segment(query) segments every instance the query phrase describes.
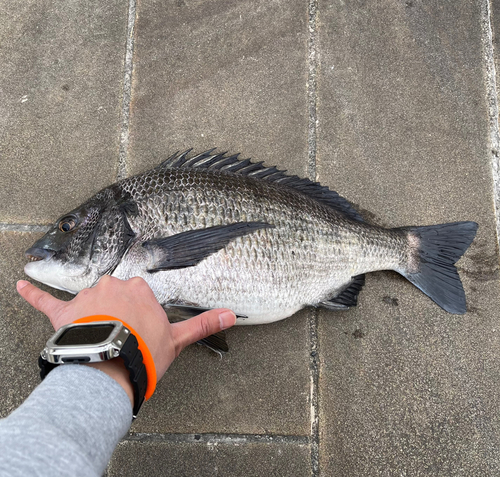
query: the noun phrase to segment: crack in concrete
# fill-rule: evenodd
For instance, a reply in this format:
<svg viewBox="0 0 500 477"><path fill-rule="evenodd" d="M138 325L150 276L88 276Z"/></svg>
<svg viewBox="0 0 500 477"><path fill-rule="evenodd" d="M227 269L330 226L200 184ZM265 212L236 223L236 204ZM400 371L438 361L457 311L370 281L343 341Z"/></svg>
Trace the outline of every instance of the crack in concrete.
<svg viewBox="0 0 500 477"><path fill-rule="evenodd" d="M120 138L119 158L118 162L117 181L127 177L127 162L130 128L129 130L130 111L132 88L133 60L136 13L136 0L129 0L128 22L127 31L127 38L124 71L123 91L122 112L122 120Z"/></svg>
<svg viewBox="0 0 500 477"><path fill-rule="evenodd" d="M486 85L486 92L488 105L491 160L492 172L494 184L494 206L496 219L497 239L498 243L500 240L500 166L499 162L500 148L500 134L498 116L499 113L496 80L496 74L494 58L493 35L491 20L491 7L490 0L483 0L481 3L481 19L482 39L485 63Z"/></svg>

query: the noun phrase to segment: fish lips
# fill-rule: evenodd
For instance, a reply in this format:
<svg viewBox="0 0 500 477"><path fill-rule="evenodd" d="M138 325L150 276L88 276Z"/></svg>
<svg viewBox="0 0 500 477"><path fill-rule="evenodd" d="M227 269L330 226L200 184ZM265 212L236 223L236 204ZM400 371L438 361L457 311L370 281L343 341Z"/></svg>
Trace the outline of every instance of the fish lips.
<svg viewBox="0 0 500 477"><path fill-rule="evenodd" d="M31 247L25 251L25 256L30 262L34 262L44 260L48 260L54 256L56 252L54 250L37 247Z"/></svg>
<svg viewBox="0 0 500 477"><path fill-rule="evenodd" d="M75 294L83 287L79 287L71 286L73 277L67 273L68 269L63 269L60 262L57 261L56 251L49 249L37 247L32 247L25 251L26 258L30 261L24 267L24 273L31 278L54 288L69 292ZM78 273L73 275L79 276L82 273L78 269ZM69 276L70 285L66 284Z"/></svg>

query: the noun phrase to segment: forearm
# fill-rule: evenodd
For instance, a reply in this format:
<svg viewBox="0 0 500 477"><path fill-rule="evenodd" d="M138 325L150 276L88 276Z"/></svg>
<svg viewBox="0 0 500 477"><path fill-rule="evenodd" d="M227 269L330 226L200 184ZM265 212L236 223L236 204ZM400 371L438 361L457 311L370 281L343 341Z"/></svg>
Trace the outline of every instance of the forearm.
<svg viewBox="0 0 500 477"><path fill-rule="evenodd" d="M112 378L99 371L86 366L70 365L55 368L21 406L5 419L0 421L0 475L59 475L102 475L116 445L129 429L132 419L132 410L129 397L122 387Z"/></svg>

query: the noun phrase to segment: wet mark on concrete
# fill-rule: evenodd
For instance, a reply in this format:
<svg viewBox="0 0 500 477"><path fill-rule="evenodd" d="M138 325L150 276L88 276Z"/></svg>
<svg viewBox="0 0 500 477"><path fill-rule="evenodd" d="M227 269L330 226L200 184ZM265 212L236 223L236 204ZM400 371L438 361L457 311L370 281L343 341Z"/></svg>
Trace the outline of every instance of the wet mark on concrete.
<svg viewBox="0 0 500 477"><path fill-rule="evenodd" d="M356 329L352 334L352 336L356 339L361 339L365 337L367 335L360 329Z"/></svg>
<svg viewBox="0 0 500 477"><path fill-rule="evenodd" d="M384 296L382 299L383 302L387 304L395 307L399 306L399 302L397 298L393 298L389 296Z"/></svg>
<svg viewBox="0 0 500 477"><path fill-rule="evenodd" d="M481 311L480 310L479 308L468 304L467 307L467 313L473 314L477 314Z"/></svg>
<svg viewBox="0 0 500 477"><path fill-rule="evenodd" d="M497 280L500 276L499 260L497 254L488 254L479 252L481 253L469 254L468 257L470 260L472 266L464 267L460 267L459 271L471 278L480 282L484 282L493 280Z"/></svg>
<svg viewBox="0 0 500 477"><path fill-rule="evenodd" d="M475 271L467 270L463 270L465 274L471 277L472 279L483 282L495 280L499 278L500 274L498 269L494 269L496 270L481 270Z"/></svg>
<svg viewBox="0 0 500 477"><path fill-rule="evenodd" d="M68 84L64 84L63 86L62 84L62 88L64 91L68 91L70 90L70 86Z"/></svg>

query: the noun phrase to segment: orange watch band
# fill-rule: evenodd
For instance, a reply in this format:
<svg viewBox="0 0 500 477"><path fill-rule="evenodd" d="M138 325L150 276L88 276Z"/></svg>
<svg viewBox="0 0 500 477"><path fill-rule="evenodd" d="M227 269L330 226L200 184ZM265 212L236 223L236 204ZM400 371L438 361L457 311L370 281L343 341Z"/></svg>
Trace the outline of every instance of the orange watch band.
<svg viewBox="0 0 500 477"><path fill-rule="evenodd" d="M118 318L108 315L93 315L87 317L81 318L74 321L73 323L86 323L104 321L118 321L128 328L132 334L136 337L138 343L138 347L142 354L143 358L143 362L145 366L147 374L147 386L144 400L148 400L152 396L156 388L157 378L156 370L153 358L149 349L144 341L138 333L126 322Z"/></svg>

